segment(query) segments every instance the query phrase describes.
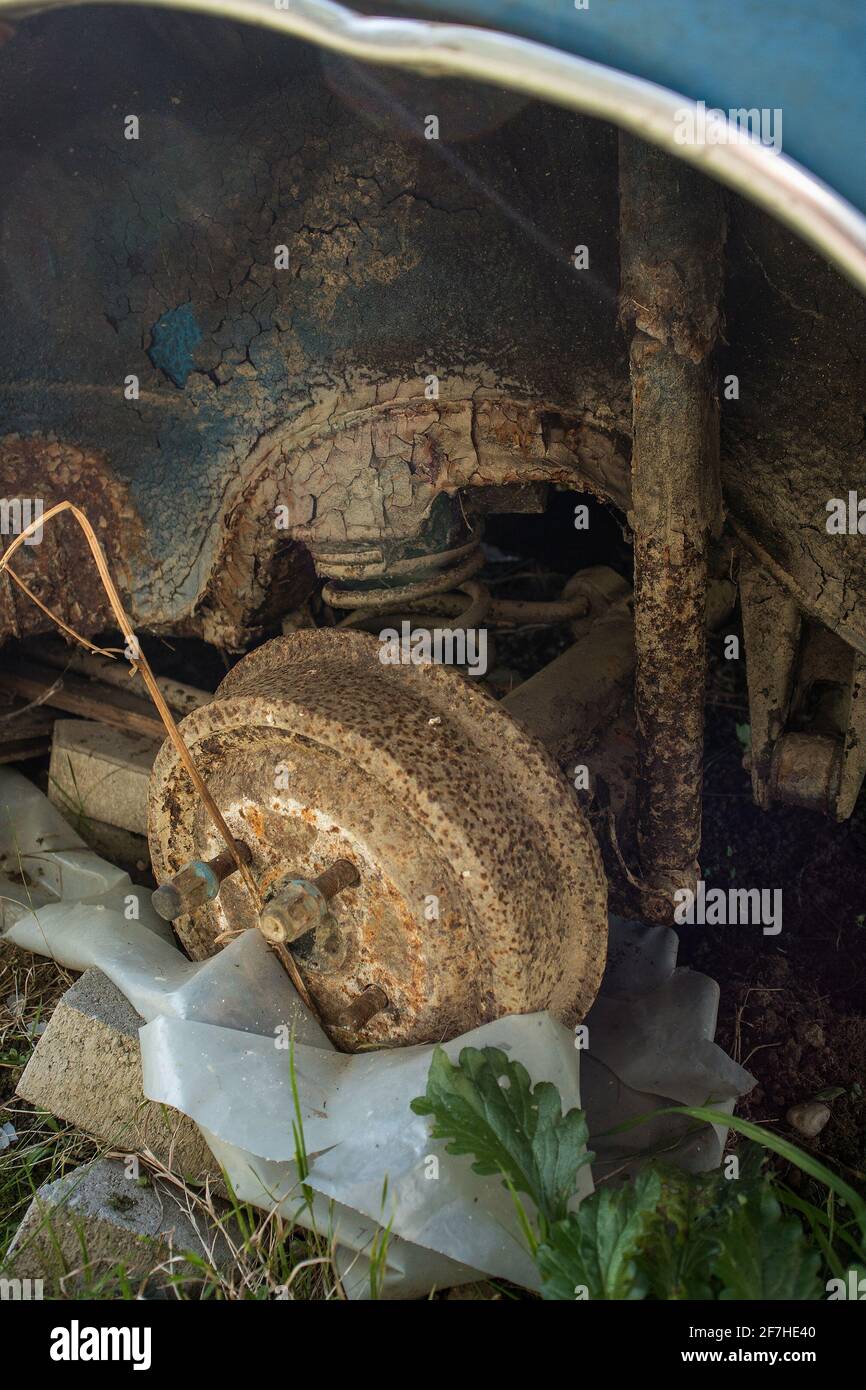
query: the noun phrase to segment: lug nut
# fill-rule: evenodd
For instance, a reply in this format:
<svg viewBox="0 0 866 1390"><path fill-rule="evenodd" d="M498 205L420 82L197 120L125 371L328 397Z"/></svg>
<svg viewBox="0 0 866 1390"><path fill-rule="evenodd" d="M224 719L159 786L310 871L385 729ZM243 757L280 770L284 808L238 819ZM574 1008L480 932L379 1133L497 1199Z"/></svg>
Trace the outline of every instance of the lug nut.
<svg viewBox="0 0 866 1390"><path fill-rule="evenodd" d="M171 922L180 916L194 911L206 902L214 900L218 896L222 882L237 870L237 862L227 847L210 861L192 860L186 865L168 882L159 886L152 894L152 903L159 916ZM239 856L244 864L250 864L252 856L248 846L240 841L234 841Z"/></svg>
<svg viewBox="0 0 866 1390"><path fill-rule="evenodd" d="M259 921L259 927L265 937L274 944L289 944L323 925L329 918L328 901L345 888L357 886L360 880L357 870L349 860L337 860L314 879L294 879L265 907Z"/></svg>

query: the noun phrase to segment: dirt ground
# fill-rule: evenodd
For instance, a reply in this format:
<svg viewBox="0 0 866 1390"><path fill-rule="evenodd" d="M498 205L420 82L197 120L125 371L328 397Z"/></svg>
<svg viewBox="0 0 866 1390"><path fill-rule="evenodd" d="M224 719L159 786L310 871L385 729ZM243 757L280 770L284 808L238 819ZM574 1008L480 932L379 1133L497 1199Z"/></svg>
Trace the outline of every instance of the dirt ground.
<svg viewBox="0 0 866 1390"><path fill-rule="evenodd" d="M698 926L680 928L680 960L715 977L722 990L717 1040L757 1077L758 1085L738 1108L747 1119L782 1122L790 1105L820 1096L831 1106L832 1118L817 1139L796 1141L847 1168L850 1175L866 1181L866 880L866 798L862 793L852 820L838 825L814 813L778 807L765 814L752 802L749 774L741 767L748 719L744 662L723 660L721 636L711 640L712 657L708 692L702 866L707 885L781 888L783 909L782 930L777 936L764 936L759 928Z"/></svg>

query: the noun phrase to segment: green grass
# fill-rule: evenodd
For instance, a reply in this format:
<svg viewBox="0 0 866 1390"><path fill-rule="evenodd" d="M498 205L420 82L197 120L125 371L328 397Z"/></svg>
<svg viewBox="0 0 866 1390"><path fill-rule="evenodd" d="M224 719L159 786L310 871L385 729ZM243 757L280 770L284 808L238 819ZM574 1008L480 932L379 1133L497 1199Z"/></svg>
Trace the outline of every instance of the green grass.
<svg viewBox="0 0 866 1390"><path fill-rule="evenodd" d="M84 1229L75 1227L74 1255L69 1252L69 1222L55 1230L47 1216L32 1234L45 1252L46 1272L55 1278L53 1296L73 1300L92 1298L130 1301L160 1286L178 1300L324 1300L345 1298L337 1270L333 1230L305 1230L273 1209L267 1212L239 1200L227 1179L221 1194L170 1171L151 1154L138 1154L141 1183L157 1178L169 1184L198 1229L217 1231L228 1247L229 1258L218 1263L199 1253L173 1251L169 1261L154 1259L143 1274L122 1264L100 1262L87 1247ZM15 1088L37 1040L32 1026L47 1019L72 978L52 961L36 959L0 945L0 1123L12 1121L18 1138L0 1153L0 1274L4 1273L6 1251L39 1187L96 1158L129 1155L119 1134L111 1148L98 1144L52 1116L36 1111L15 1096ZM313 1194L305 1181L308 1169L292 1050L288 1054L295 1108L293 1129L299 1178L295 1216L311 1213ZM378 1235L371 1251L373 1296L381 1285L388 1240L387 1230Z"/></svg>
<svg viewBox="0 0 866 1390"><path fill-rule="evenodd" d="M0 1153L0 1261L38 1187L63 1175L67 1170L88 1159L95 1152L93 1143L51 1116L36 1111L15 1097L15 1088L38 1040L37 1027L46 1022L59 998L71 983L71 977L52 961L35 960L0 944L0 1124L10 1122L17 1130L17 1138Z"/></svg>

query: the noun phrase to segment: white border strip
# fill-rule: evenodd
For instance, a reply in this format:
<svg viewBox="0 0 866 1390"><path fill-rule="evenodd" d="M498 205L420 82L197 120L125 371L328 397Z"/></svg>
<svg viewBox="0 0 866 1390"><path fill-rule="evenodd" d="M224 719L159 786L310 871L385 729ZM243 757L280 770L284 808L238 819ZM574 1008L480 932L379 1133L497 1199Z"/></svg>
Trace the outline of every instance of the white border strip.
<svg viewBox="0 0 866 1390"><path fill-rule="evenodd" d="M728 121L707 114L707 123L714 122L723 141L713 144L679 144L675 137L685 109L696 109L696 103L664 87L531 41L484 29L430 21L361 16L329 0L289 0L290 9L277 9L274 0L119 0L124 3L188 10L269 28L366 62L415 70L430 76L459 76L503 87L613 123L664 149L756 203L806 240L866 294L866 217L801 166ZM0 13L15 18L82 3L116 4L111 0L0 0Z"/></svg>

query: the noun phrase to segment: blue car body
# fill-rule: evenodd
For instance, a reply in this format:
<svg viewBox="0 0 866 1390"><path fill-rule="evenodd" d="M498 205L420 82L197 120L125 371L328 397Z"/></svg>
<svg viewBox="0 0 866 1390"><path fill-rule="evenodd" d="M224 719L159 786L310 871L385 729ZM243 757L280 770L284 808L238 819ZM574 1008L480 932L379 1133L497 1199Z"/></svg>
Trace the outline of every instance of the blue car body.
<svg viewBox="0 0 866 1390"><path fill-rule="evenodd" d="M458 6L445 0L426 0L415 12L436 19L453 19L521 36L650 81L721 110L756 108L783 111L784 152L866 213L866 155L862 136L866 123L866 6L856 0L762 0L728 0L723 6L712 0L590 0L586 9L577 9L572 0L462 0Z"/></svg>

